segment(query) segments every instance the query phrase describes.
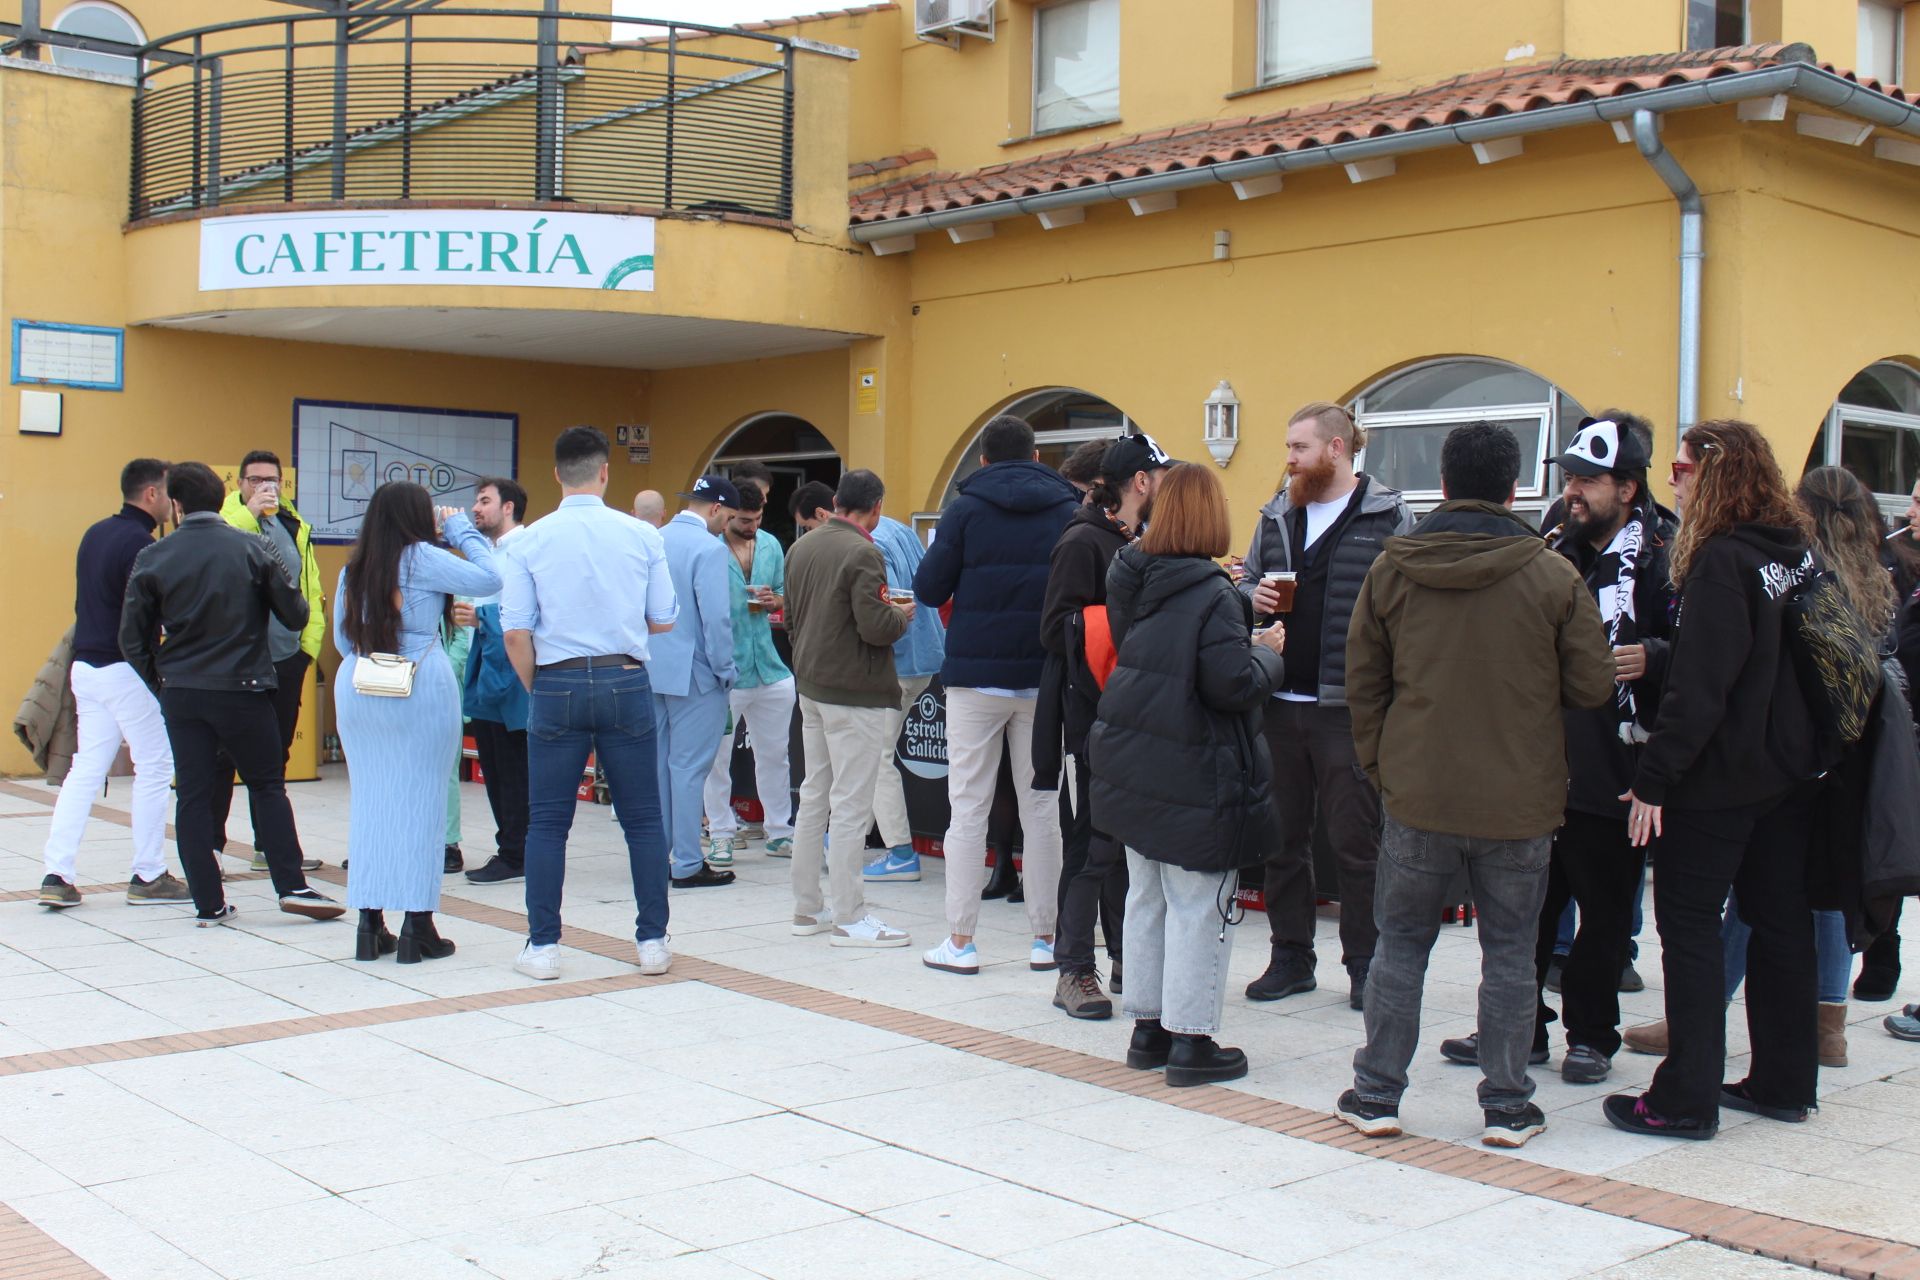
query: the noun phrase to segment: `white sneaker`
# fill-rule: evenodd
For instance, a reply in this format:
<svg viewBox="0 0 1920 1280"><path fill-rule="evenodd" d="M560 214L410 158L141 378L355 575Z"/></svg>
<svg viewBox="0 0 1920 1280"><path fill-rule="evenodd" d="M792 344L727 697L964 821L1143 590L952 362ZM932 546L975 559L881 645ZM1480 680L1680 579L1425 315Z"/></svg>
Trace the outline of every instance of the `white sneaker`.
<svg viewBox="0 0 1920 1280"><path fill-rule="evenodd" d="M951 936L943 938L941 944L923 954L923 963L930 968L963 975L975 975L980 971L976 947L970 942L963 948L954 946Z"/></svg>
<svg viewBox="0 0 1920 1280"><path fill-rule="evenodd" d="M830 913L824 913L816 917L796 914L792 918L791 933L796 936L811 936L832 931L834 924Z"/></svg>
<svg viewBox="0 0 1920 1280"><path fill-rule="evenodd" d="M1032 940L1030 955L1030 969L1036 971L1057 971L1058 965L1055 957L1053 942L1037 937Z"/></svg>
<svg viewBox="0 0 1920 1280"><path fill-rule="evenodd" d="M637 945L639 969L643 975L665 975L669 970L673 960L665 938L639 941Z"/></svg>
<svg viewBox="0 0 1920 1280"><path fill-rule="evenodd" d="M732 867L734 862L734 844L732 838L727 836L719 836L712 839L705 860L709 866L719 869L727 869Z"/></svg>
<svg viewBox="0 0 1920 1280"><path fill-rule="evenodd" d="M542 980L553 980L560 976L559 944L536 945L528 941L514 964L515 971L532 978Z"/></svg>
<svg viewBox="0 0 1920 1280"><path fill-rule="evenodd" d="M873 948L904 947L912 940L907 932L889 927L869 913L858 921L834 928L828 944L838 947L858 947Z"/></svg>

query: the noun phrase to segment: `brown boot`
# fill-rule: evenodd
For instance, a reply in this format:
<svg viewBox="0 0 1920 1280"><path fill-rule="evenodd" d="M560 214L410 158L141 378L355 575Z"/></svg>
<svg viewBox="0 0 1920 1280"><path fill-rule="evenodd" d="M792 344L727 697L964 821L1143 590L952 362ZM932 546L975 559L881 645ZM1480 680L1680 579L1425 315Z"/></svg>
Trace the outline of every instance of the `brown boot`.
<svg viewBox="0 0 1920 1280"><path fill-rule="evenodd" d="M1668 1026L1665 1020L1626 1029L1621 1036L1626 1047L1635 1052L1655 1056L1665 1056L1669 1048Z"/></svg>
<svg viewBox="0 0 1920 1280"><path fill-rule="evenodd" d="M1823 1003L1818 1004L1818 1025L1819 1033L1818 1048L1819 1064L1823 1067L1846 1067L1848 1063L1846 1031L1847 1003Z"/></svg>

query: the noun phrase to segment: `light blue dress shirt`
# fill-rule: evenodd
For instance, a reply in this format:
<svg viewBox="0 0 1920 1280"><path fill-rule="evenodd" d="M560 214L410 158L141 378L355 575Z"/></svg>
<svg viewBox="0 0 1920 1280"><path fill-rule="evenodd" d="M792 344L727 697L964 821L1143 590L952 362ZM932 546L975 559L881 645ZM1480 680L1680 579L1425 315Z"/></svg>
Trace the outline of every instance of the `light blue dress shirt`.
<svg viewBox="0 0 1920 1280"><path fill-rule="evenodd" d="M624 654L645 662L650 656L648 625L674 623L679 608L660 532L647 523L610 508L597 495L575 494L564 498L556 510L527 526L497 562L504 584L501 603L503 631L532 631L537 665L573 658Z"/></svg>
<svg viewBox="0 0 1920 1280"><path fill-rule="evenodd" d="M944 660L944 626L937 608L919 607L905 634L894 645L896 675L903 680L935 675L940 671ZM872 534L873 539L884 553L888 586L912 591L915 574L924 555L924 549L917 534L907 525L890 517L882 516Z"/></svg>
<svg viewBox="0 0 1920 1280"><path fill-rule="evenodd" d="M673 631L655 637L649 676L654 694L684 697L732 687L737 675L733 644L728 564L732 555L701 518L683 510L660 531L673 587L681 608Z"/></svg>

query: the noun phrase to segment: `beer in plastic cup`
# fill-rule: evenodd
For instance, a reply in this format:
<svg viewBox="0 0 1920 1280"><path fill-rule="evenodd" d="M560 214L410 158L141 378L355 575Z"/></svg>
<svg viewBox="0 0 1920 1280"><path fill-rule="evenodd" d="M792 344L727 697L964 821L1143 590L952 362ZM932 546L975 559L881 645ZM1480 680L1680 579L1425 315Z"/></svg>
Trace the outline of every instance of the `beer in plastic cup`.
<svg viewBox="0 0 1920 1280"><path fill-rule="evenodd" d="M1277 595L1277 602L1274 607L1274 612L1278 614L1290 613L1294 602L1297 573L1288 571L1267 572L1262 577L1263 584L1271 588Z"/></svg>
<svg viewBox="0 0 1920 1280"><path fill-rule="evenodd" d="M888 586L887 591L887 598L889 603L898 606L903 606L913 603L915 598L914 593L911 589Z"/></svg>

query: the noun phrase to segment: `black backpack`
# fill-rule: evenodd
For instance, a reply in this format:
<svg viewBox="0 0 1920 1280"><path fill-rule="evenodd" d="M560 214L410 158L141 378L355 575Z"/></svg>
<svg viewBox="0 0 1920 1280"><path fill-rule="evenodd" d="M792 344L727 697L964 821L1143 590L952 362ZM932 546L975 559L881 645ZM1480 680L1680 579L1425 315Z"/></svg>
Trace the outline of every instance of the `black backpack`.
<svg viewBox="0 0 1920 1280"><path fill-rule="evenodd" d="M1845 597L1835 575L1824 569L1813 572L1787 593L1785 604L1786 645L1814 727L1818 769L1825 773L1864 737L1884 679L1877 644Z"/></svg>

